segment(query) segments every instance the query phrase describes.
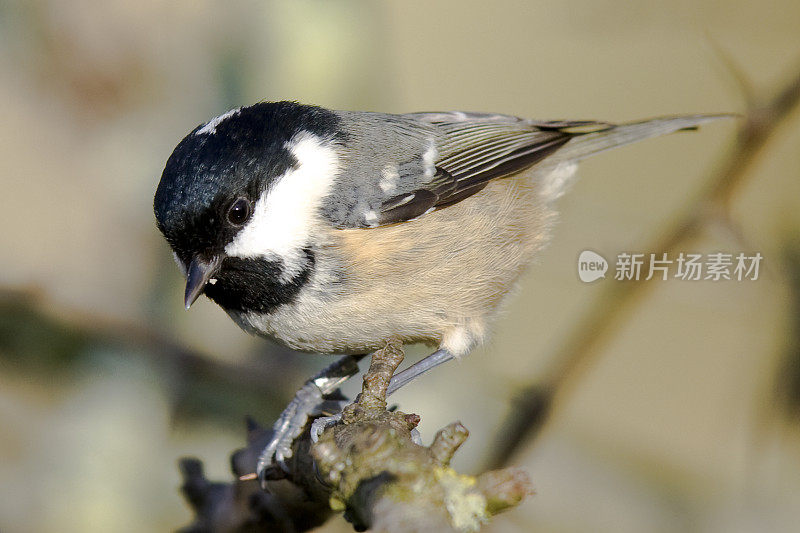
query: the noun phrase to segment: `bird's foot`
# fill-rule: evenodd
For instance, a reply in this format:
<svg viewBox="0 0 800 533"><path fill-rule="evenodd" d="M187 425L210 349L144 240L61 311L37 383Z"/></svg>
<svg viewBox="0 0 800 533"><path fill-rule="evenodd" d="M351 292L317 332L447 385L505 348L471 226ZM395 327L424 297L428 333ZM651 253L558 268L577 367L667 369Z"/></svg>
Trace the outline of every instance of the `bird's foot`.
<svg viewBox="0 0 800 533"><path fill-rule="evenodd" d="M289 472L285 461L292 456L292 445L295 439L300 436L309 418L316 408L322 401L322 391L312 382L308 382L300 389L275 422L273 426L273 433L269 442L262 452L257 462L256 471L259 480L263 481L277 477L280 472L270 471L277 467L282 472Z"/></svg>
<svg viewBox="0 0 800 533"><path fill-rule="evenodd" d="M293 443L303 432L310 418L319 415L332 415L338 413L349 401L340 394L337 398L338 386L358 371L357 363L363 356L345 356L332 364L306 383L297 393L273 425L273 433L269 442L260 455L256 467L257 478L263 483L267 480L284 477L290 471L286 461L293 456L292 447Z"/></svg>
<svg viewBox="0 0 800 533"><path fill-rule="evenodd" d="M296 439L301 436L311 418L317 417L311 428L312 441L328 426L335 423L341 416L341 410L351 401L343 396L339 398L324 398L322 392L313 382L307 382L296 394L294 398L284 410L274 424L271 438L259 457L256 468L257 478L263 483L268 480L283 478L289 471L288 461L293 455L292 447Z"/></svg>
<svg viewBox="0 0 800 533"><path fill-rule="evenodd" d="M322 415L311 427L311 437L315 442L326 428L338 422L341 417L341 411L349 401L340 397L331 397L341 384L358 371L357 363L364 355L354 355L341 358L311 379L299 390L273 426L273 433L269 442L260 455L256 468L256 475L263 485L265 481L282 478L290 471L287 461L293 456L292 447L296 439L301 436L311 418ZM435 367L454 358L448 350L441 349L394 376L386 377L384 396L388 396L406 384Z"/></svg>

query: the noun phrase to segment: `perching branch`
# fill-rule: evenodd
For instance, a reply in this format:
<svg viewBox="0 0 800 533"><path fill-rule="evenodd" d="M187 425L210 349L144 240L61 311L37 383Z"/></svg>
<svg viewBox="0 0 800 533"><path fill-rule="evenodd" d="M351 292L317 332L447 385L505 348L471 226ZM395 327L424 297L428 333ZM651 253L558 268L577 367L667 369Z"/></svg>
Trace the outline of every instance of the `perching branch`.
<svg viewBox="0 0 800 533"><path fill-rule="evenodd" d="M560 402L578 382L582 374L606 342L632 310L635 302L643 297L653 283L610 283L583 318L577 322L554 358L556 365L547 375L521 392L496 441L493 455L488 463L493 469L505 465L523 445L537 436ZM800 104L800 71L774 96L762 103L753 103L745 115L735 143L697 196L690 200L680 216L664 233L642 249L673 252L681 245L694 238L711 222L721 221L730 226L729 205L761 151L779 127Z"/></svg>
<svg viewBox="0 0 800 533"><path fill-rule="evenodd" d="M517 469L493 471L477 476L460 475L449 466L450 460L469 433L459 422L440 430L429 448L415 443L413 431L421 419L418 415L386 410L386 387L404 357L399 345L391 343L374 354L369 371L365 374L362 392L356 401L344 409L340 421L324 430L316 443L310 444L308 431L295 443L287 479L269 482L269 493L259 491L254 480L242 480L254 467L263 439L253 438L248 449L233 454L234 472L241 478L231 484L210 483L203 477L201 467L196 460L183 460L184 493L197 514L195 522L183 531L207 531L226 526L228 531L254 531L259 530L304 531L322 523L335 511L342 511L357 530L402 532L409 531L476 531L492 516L519 503L531 490L527 474Z"/></svg>

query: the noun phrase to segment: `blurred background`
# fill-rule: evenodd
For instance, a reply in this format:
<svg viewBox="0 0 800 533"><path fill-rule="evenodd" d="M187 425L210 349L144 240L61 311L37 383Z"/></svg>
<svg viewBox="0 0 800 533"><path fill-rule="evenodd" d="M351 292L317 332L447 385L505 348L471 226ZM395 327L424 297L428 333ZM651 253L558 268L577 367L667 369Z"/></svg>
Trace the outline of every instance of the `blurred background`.
<svg viewBox="0 0 800 533"><path fill-rule="evenodd" d="M0 531L162 531L186 525L192 516L179 494L178 458L189 454L204 460L210 478L230 480L228 454L244 444L244 415L269 424L305 378L331 360L292 353L242 332L206 298L187 313L182 308L183 281L154 225L152 197L165 161L178 141L195 126L233 107L262 100L292 99L334 108L396 112L459 109L543 118L629 120L663 114L746 111L746 97L726 61L735 63L759 96L769 97L800 69L800 4L794 0L649 0L341 2L0 0L0 392ZM728 531L793 531L800 518L800 117L796 112L774 134L731 197L727 224L709 224L679 250L689 253L759 251L764 258L758 281L654 281L575 379L538 437L508 460L530 473L537 495L493 521L486 531ZM527 275L488 344L460 363L436 371L392 397L404 411L419 413L425 442L442 426L459 418L473 433L454 463L460 471L476 472L503 440L502 429L520 391L552 374L558 349L576 334L575 325L614 279L582 284L575 269L579 253L591 248L612 261L621 252L659 253L646 246L678 218L729 152L738 126L732 121L602 154L582 165L580 182L559 203L562 214L553 242ZM352 530L338 517L321 530Z"/></svg>

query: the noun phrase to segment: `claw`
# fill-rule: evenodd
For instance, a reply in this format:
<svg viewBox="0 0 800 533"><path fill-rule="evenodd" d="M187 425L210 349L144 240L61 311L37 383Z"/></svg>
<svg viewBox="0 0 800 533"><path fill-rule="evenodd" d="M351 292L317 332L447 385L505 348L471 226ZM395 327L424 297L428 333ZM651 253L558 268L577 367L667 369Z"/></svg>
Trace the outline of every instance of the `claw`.
<svg viewBox="0 0 800 533"><path fill-rule="evenodd" d="M313 421L310 431L311 442L316 443L324 430L340 421L343 413L339 412L336 414L331 416L319 417Z"/></svg>

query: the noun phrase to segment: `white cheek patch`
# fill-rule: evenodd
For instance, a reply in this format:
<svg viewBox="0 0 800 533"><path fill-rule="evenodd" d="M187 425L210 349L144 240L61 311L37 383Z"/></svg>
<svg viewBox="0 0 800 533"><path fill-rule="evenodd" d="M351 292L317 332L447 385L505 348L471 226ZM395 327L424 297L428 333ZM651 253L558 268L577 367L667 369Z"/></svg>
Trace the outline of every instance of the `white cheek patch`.
<svg viewBox="0 0 800 533"><path fill-rule="evenodd" d="M242 107L240 107L228 111L220 116L214 118L206 124L203 127L196 131L195 135L202 135L207 134L212 135L216 133L216 127L225 120L234 116L240 113Z"/></svg>
<svg viewBox="0 0 800 533"><path fill-rule="evenodd" d="M324 144L318 137L304 133L294 137L286 146L298 161L298 166L288 171L263 193L256 203L250 220L224 249L228 256L243 257L278 257L283 260L285 268L284 277L290 279L307 264L303 250L309 243L312 232L319 220L318 211L322 200L328 193L339 168L339 161L333 148Z"/></svg>

